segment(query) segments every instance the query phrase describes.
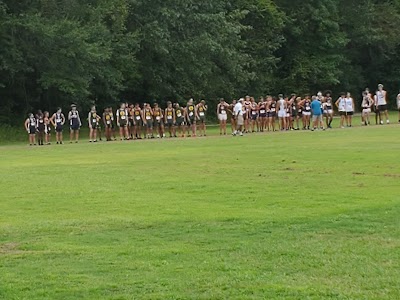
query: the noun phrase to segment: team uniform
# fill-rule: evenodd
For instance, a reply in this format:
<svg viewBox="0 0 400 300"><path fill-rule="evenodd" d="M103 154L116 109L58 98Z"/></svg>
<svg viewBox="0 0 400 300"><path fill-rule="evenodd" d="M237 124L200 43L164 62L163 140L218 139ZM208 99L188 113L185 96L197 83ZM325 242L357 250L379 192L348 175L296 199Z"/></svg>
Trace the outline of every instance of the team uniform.
<svg viewBox="0 0 400 300"><path fill-rule="evenodd" d="M227 121L227 107L223 104L219 104L218 111L218 119L221 121Z"/></svg>
<svg viewBox="0 0 400 300"><path fill-rule="evenodd" d="M140 108L134 108L134 125L137 127L142 127L143 125L141 113L142 113Z"/></svg>
<svg viewBox="0 0 400 300"><path fill-rule="evenodd" d="M73 110L69 112L70 129L74 131L79 130L79 129L81 125L78 111L75 110L74 112Z"/></svg>
<svg viewBox="0 0 400 300"><path fill-rule="evenodd" d="M352 116L354 114L353 99L348 97L346 97L344 101L345 103L345 112L347 116Z"/></svg>
<svg viewBox="0 0 400 300"><path fill-rule="evenodd" d="M310 100L306 99L308 100L305 100L304 105L304 109L302 111L302 115L305 116L311 116L311 104Z"/></svg>
<svg viewBox="0 0 400 300"><path fill-rule="evenodd" d="M37 122L34 116L32 116L27 119L28 123L28 127L27 130L30 135L32 135L36 134L37 128Z"/></svg>
<svg viewBox="0 0 400 300"><path fill-rule="evenodd" d="M116 111L116 115L118 116L119 122L119 126L124 128L128 126L128 110L126 109L121 109L121 108Z"/></svg>
<svg viewBox="0 0 400 300"><path fill-rule="evenodd" d="M90 112L88 116L88 119L92 129L94 130L98 129L99 125L98 118L98 116L96 112Z"/></svg>
<svg viewBox="0 0 400 300"><path fill-rule="evenodd" d="M195 124L195 106L192 104L191 104L187 106L187 124L190 126L194 124Z"/></svg>
<svg viewBox="0 0 400 300"><path fill-rule="evenodd" d="M183 109L179 107L180 108L176 108L175 112L176 116L176 126L185 126L185 122Z"/></svg>
<svg viewBox="0 0 400 300"><path fill-rule="evenodd" d="M154 127L156 128L160 128L162 125L162 120L163 116L161 108L158 108L154 110Z"/></svg>
<svg viewBox="0 0 400 300"><path fill-rule="evenodd" d="M204 124L206 121L206 110L204 106L203 105L199 105L198 108L198 114L200 121L200 123Z"/></svg>
<svg viewBox="0 0 400 300"><path fill-rule="evenodd" d="M55 113L55 128L56 132L61 133L63 130L63 125L64 115L61 113Z"/></svg>
<svg viewBox="0 0 400 300"><path fill-rule="evenodd" d="M147 109L147 107L144 111L144 115L147 128L153 128L153 120L152 113L151 109Z"/></svg>
<svg viewBox="0 0 400 300"><path fill-rule="evenodd" d="M168 128L170 128L174 126L174 109L172 108L167 108L165 111L166 121L165 123Z"/></svg>

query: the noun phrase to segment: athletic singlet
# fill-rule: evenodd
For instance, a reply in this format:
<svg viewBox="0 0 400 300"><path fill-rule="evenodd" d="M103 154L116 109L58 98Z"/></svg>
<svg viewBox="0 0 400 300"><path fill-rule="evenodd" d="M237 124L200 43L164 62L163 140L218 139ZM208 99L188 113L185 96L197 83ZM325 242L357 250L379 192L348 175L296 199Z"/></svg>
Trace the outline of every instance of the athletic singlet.
<svg viewBox="0 0 400 300"><path fill-rule="evenodd" d="M57 126L61 126L62 124L63 119L63 115L61 112L60 114L56 113L55 116L55 122Z"/></svg>
<svg viewBox="0 0 400 300"><path fill-rule="evenodd" d="M226 114L226 109L225 105L221 104L220 106L219 104L219 114Z"/></svg>
<svg viewBox="0 0 400 300"><path fill-rule="evenodd" d="M400 107L400 92L397 96L397 105L399 109Z"/></svg>
<svg viewBox="0 0 400 300"><path fill-rule="evenodd" d="M78 115L78 111L71 111L70 114L70 126L79 126Z"/></svg>
<svg viewBox="0 0 400 300"><path fill-rule="evenodd" d="M190 119L194 119L195 115L194 116L195 112L195 108L194 105L190 105L187 107L188 113L189 120Z"/></svg>
<svg viewBox="0 0 400 300"><path fill-rule="evenodd" d="M331 99L330 97L326 99L325 106L327 110L332 110L332 97Z"/></svg>
<svg viewBox="0 0 400 300"><path fill-rule="evenodd" d="M160 121L161 119L161 110L159 107L154 113L154 117L156 121Z"/></svg>
<svg viewBox="0 0 400 300"><path fill-rule="evenodd" d="M95 112L91 112L90 114L89 112L90 122L92 126L96 126L98 124L97 113Z"/></svg>
<svg viewBox="0 0 400 300"><path fill-rule="evenodd" d="M128 113L126 109L118 109L116 113L116 114L119 118L119 121L120 125L126 125L127 123L127 117Z"/></svg>
<svg viewBox="0 0 400 300"><path fill-rule="evenodd" d="M134 109L129 109L128 112L129 120L133 120L134 116Z"/></svg>
<svg viewBox="0 0 400 300"><path fill-rule="evenodd" d="M134 111L134 116L135 120L139 121L140 119L141 121L141 112L140 108L138 109L139 108L135 108Z"/></svg>
<svg viewBox="0 0 400 300"><path fill-rule="evenodd" d="M285 104L285 100L284 99L280 99L279 102L279 111L282 112L286 112Z"/></svg>
<svg viewBox="0 0 400 300"><path fill-rule="evenodd" d="M297 110L297 106L296 103L293 102L292 105L292 111L296 111Z"/></svg>
<svg viewBox="0 0 400 300"><path fill-rule="evenodd" d="M377 104L380 105L384 105L388 104L386 102L386 92L384 91L378 91L376 95L377 97Z"/></svg>
<svg viewBox="0 0 400 300"><path fill-rule="evenodd" d="M305 111L307 112L311 111L311 102L308 100L306 100L305 103Z"/></svg>
<svg viewBox="0 0 400 300"><path fill-rule="evenodd" d="M40 117L37 120L37 127L40 132L43 132L45 130L45 126L44 121L42 116L38 116Z"/></svg>
<svg viewBox="0 0 400 300"><path fill-rule="evenodd" d="M204 105L203 107L202 105L198 107L198 112L200 117L204 117L205 115L205 110Z"/></svg>
<svg viewBox="0 0 400 300"><path fill-rule="evenodd" d="M111 113L105 113L104 116L105 121L106 125L111 125L112 118L110 114Z"/></svg>
<svg viewBox="0 0 400 300"><path fill-rule="evenodd" d="M29 127L36 127L36 119L34 117L30 117L28 118L29 120Z"/></svg>
<svg viewBox="0 0 400 300"><path fill-rule="evenodd" d="M370 108L370 104L369 97L363 97L362 105L363 109L367 109Z"/></svg>
<svg viewBox="0 0 400 300"><path fill-rule="evenodd" d="M351 98L345 98L345 111L348 112L353 112L354 110L353 103L353 99Z"/></svg>
<svg viewBox="0 0 400 300"><path fill-rule="evenodd" d="M166 110L166 116L167 120L173 120L173 109L171 108L169 109L168 107Z"/></svg>
<svg viewBox="0 0 400 300"><path fill-rule="evenodd" d="M176 109L176 115L178 119L179 117L179 119L183 117L182 109L181 108L177 108L179 109Z"/></svg>
<svg viewBox="0 0 400 300"><path fill-rule="evenodd" d="M145 109L145 117L146 121L148 121L152 119L152 117L150 109Z"/></svg>
<svg viewBox="0 0 400 300"><path fill-rule="evenodd" d="M343 97L339 98L338 109L338 110L343 112L344 110L345 112L345 98L341 98Z"/></svg>
<svg viewBox="0 0 400 300"><path fill-rule="evenodd" d="M261 115L265 115L266 113L266 104L265 102L261 102L260 104L259 111Z"/></svg>
<svg viewBox="0 0 400 300"><path fill-rule="evenodd" d="M274 100L271 104L270 111L271 112L276 112L276 103Z"/></svg>

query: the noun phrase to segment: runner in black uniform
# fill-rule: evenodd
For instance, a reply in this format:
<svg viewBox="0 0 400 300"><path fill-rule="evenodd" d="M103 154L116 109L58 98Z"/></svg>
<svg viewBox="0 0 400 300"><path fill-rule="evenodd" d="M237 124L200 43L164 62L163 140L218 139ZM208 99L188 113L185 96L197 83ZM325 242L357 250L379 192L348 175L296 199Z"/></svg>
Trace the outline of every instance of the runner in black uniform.
<svg viewBox="0 0 400 300"><path fill-rule="evenodd" d="M190 99L187 104L185 112L186 116L186 120L188 127L188 133L190 127L192 132L193 137L196 137L196 121L198 118L196 107L194 104L193 99ZM188 136L190 137L190 133Z"/></svg>
<svg viewBox="0 0 400 300"><path fill-rule="evenodd" d="M185 112L184 108L180 107L179 103L176 103L175 106L176 124L175 123L177 130L178 128L178 135L182 137L185 137L186 128L185 119Z"/></svg>
<svg viewBox="0 0 400 300"><path fill-rule="evenodd" d="M201 136L203 135L206 136L206 113L208 108L205 102L205 100L201 100L199 104L198 104L196 108L198 116L199 124L198 132L199 130Z"/></svg>
<svg viewBox="0 0 400 300"><path fill-rule="evenodd" d="M99 126L99 121L100 117L98 115L96 111L96 107L92 105L91 110L88 115L88 124L90 131L89 138L89 142L97 142L97 130Z"/></svg>
<svg viewBox="0 0 400 300"><path fill-rule="evenodd" d="M80 118L79 113L77 109L75 104L72 104L71 106L71 110L68 114L68 118L70 127L70 144L75 136L75 143L78 143L79 136L79 132L80 128L82 125Z"/></svg>
<svg viewBox="0 0 400 300"><path fill-rule="evenodd" d="M143 125L142 114L142 110L140 107L139 103L136 103L134 109L134 139L141 139L141 134Z"/></svg>
<svg viewBox="0 0 400 300"><path fill-rule="evenodd" d="M38 145L44 145L45 126L44 120L44 116L42 112L40 111L39 111L36 118L37 123L36 128L37 126L38 140Z"/></svg>
<svg viewBox="0 0 400 300"><path fill-rule="evenodd" d="M164 117L165 127L168 128L170 138L174 137L172 136L176 137L176 133L175 130L174 125L176 121L176 117L174 108L172 106L172 102L168 101L167 103L167 107L165 110Z"/></svg>
<svg viewBox="0 0 400 300"><path fill-rule="evenodd" d="M156 135L157 133L157 138L164 138L165 136L164 131L163 120L164 118L162 109L159 107L158 103L154 103L153 111L154 123L153 136L155 131Z"/></svg>
<svg viewBox="0 0 400 300"><path fill-rule="evenodd" d="M37 129L37 125L36 120L33 113L30 113L24 124L24 126L29 136L29 146L36 145L35 137Z"/></svg>
<svg viewBox="0 0 400 300"><path fill-rule="evenodd" d="M121 142L123 140L127 140L129 139L128 124L128 110L126 109L126 105L125 103L121 103L120 107L116 112L117 121L117 125L119 128L120 138Z"/></svg>
<svg viewBox="0 0 400 300"><path fill-rule="evenodd" d="M63 126L65 123L65 118L60 107L57 110L50 119L50 120L52 124L55 128L56 134L56 138L57 144L63 144Z"/></svg>

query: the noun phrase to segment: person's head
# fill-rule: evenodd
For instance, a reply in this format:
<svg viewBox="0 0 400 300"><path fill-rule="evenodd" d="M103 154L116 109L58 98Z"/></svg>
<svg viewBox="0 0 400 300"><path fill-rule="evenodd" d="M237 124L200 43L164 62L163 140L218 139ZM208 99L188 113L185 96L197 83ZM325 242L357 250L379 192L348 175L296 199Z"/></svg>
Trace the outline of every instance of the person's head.
<svg viewBox="0 0 400 300"><path fill-rule="evenodd" d="M44 117L49 117L49 112L47 111L44 112Z"/></svg>
<svg viewBox="0 0 400 300"><path fill-rule="evenodd" d="M219 101L221 104L225 102L224 98L220 98Z"/></svg>
<svg viewBox="0 0 400 300"><path fill-rule="evenodd" d="M245 101L250 101L250 96L248 94L245 98Z"/></svg>
<svg viewBox="0 0 400 300"><path fill-rule="evenodd" d="M283 99L283 94L279 94L278 97L280 100Z"/></svg>
<svg viewBox="0 0 400 300"><path fill-rule="evenodd" d="M158 103L155 103L153 104L154 108L158 108L159 104L158 106Z"/></svg>
<svg viewBox="0 0 400 300"><path fill-rule="evenodd" d="M297 103L301 101L301 97L297 97L295 100L296 104Z"/></svg>
<svg viewBox="0 0 400 300"><path fill-rule="evenodd" d="M341 92L340 95L343 99L346 95L346 93L345 92Z"/></svg>
<svg viewBox="0 0 400 300"><path fill-rule="evenodd" d="M261 95L259 98L259 102L264 102L264 99Z"/></svg>
<svg viewBox="0 0 400 300"><path fill-rule="evenodd" d="M365 92L368 93L370 92L370 90L367 86L367 88L365 88Z"/></svg>
<svg viewBox="0 0 400 300"><path fill-rule="evenodd" d="M351 93L349 92L347 92L346 95L347 98L350 98L351 97Z"/></svg>
<svg viewBox="0 0 400 300"><path fill-rule="evenodd" d="M77 109L76 105L74 104L71 105L71 110L74 111L78 110Z"/></svg>
<svg viewBox="0 0 400 300"><path fill-rule="evenodd" d="M91 106L91 112L96 112L96 108L93 104L93 106Z"/></svg>
<svg viewBox="0 0 400 300"><path fill-rule="evenodd" d="M170 101L167 102L167 107L170 108L172 108L172 102Z"/></svg>
<svg viewBox="0 0 400 300"><path fill-rule="evenodd" d="M190 100L189 98L188 105L193 105L194 100L193 99L192 97Z"/></svg>
<svg viewBox="0 0 400 300"><path fill-rule="evenodd" d="M135 108L140 108L140 107L139 103L135 103Z"/></svg>
<svg viewBox="0 0 400 300"><path fill-rule="evenodd" d="M201 100L200 103L203 107L206 103L205 100Z"/></svg>
<svg viewBox="0 0 400 300"><path fill-rule="evenodd" d="M235 99L233 99L232 102L233 105L237 104L237 100Z"/></svg>
<svg viewBox="0 0 400 300"><path fill-rule="evenodd" d="M365 91L361 94L365 97L369 94L367 93L369 92Z"/></svg>
<svg viewBox="0 0 400 300"><path fill-rule="evenodd" d="M317 94L317 97L322 97L322 92L319 91Z"/></svg>
<svg viewBox="0 0 400 300"><path fill-rule="evenodd" d="M62 111L62 110L59 106L56 110L56 111L59 115Z"/></svg>
<svg viewBox="0 0 400 300"><path fill-rule="evenodd" d="M267 95L266 98L267 101L272 101L272 96L271 95Z"/></svg>
<svg viewBox="0 0 400 300"><path fill-rule="evenodd" d="M325 93L325 95L326 97L330 97L332 93L330 90L327 90Z"/></svg>
<svg viewBox="0 0 400 300"><path fill-rule="evenodd" d="M28 116L28 118L33 118L34 116L34 114L33 113L29 113Z"/></svg>
<svg viewBox="0 0 400 300"><path fill-rule="evenodd" d="M382 85L384 84L379 84L378 87L378 91L382 91L384 86Z"/></svg>
<svg viewBox="0 0 400 300"><path fill-rule="evenodd" d="M126 107L126 103L122 102L120 105L121 110L122 109L125 109Z"/></svg>
<svg viewBox="0 0 400 300"><path fill-rule="evenodd" d="M245 99L241 98L237 101L241 104L243 104L244 100Z"/></svg>
<svg viewBox="0 0 400 300"><path fill-rule="evenodd" d="M318 99L316 95L313 95L312 98L313 101Z"/></svg>
<svg viewBox="0 0 400 300"><path fill-rule="evenodd" d="M180 107L179 103L175 103L174 106L176 108L180 108Z"/></svg>

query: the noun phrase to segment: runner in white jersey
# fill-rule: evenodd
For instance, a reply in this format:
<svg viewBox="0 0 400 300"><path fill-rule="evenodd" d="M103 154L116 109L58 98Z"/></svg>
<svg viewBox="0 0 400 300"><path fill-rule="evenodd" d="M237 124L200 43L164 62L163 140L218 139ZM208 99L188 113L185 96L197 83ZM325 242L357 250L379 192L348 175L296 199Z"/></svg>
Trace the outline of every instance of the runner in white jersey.
<svg viewBox="0 0 400 300"><path fill-rule="evenodd" d="M346 95L345 93L341 93L341 95L335 103L336 107L338 108L339 114L341 118L340 123L340 127L343 128L344 128L344 123L346 115L345 102Z"/></svg>
<svg viewBox="0 0 400 300"><path fill-rule="evenodd" d="M400 91L399 94L397 96L397 106L399 113L399 124L400 122Z"/></svg>
<svg viewBox="0 0 400 300"><path fill-rule="evenodd" d="M380 124L383 125L382 114L382 113L385 115L386 119L386 123L388 124L390 123L388 115L387 106L387 92L383 89L383 85L379 83L378 87L378 91L376 92L375 101L376 101L379 114Z"/></svg>
<svg viewBox="0 0 400 300"><path fill-rule="evenodd" d="M354 109L355 107L353 98L352 98L350 93L348 93L346 94L345 103L346 120L346 124L348 127L352 127L352 117L354 114Z"/></svg>
<svg viewBox="0 0 400 300"><path fill-rule="evenodd" d="M287 103L282 94L279 94L278 97L279 99L277 103L278 116L279 120L280 127L281 131L286 130L286 120L287 110L286 112L287 107Z"/></svg>

